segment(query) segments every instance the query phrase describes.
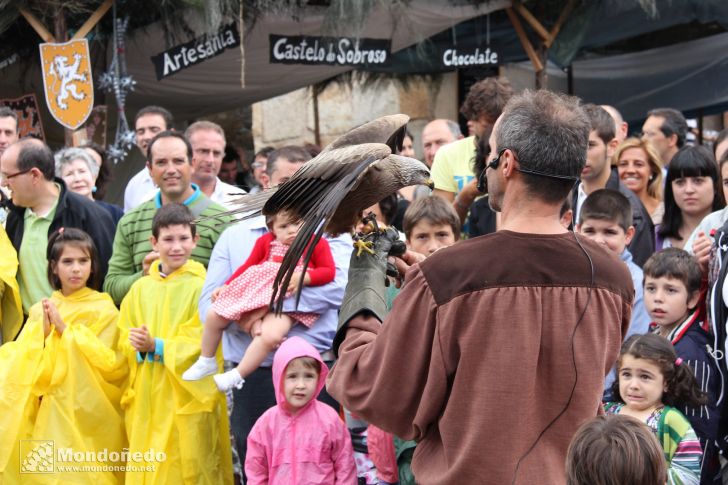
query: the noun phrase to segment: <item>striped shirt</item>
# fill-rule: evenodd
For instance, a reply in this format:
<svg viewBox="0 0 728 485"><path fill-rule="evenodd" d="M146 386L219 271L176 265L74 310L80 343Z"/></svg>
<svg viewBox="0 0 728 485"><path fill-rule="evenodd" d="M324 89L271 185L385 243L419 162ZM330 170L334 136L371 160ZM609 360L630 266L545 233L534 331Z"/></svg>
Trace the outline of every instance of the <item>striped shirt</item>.
<svg viewBox="0 0 728 485"><path fill-rule="evenodd" d="M698 485L700 481L702 453L701 445L691 425L682 413L677 409L667 406L658 407L647 419L646 423L656 436L663 448L668 466L668 476L667 485L686 485L691 484ZM604 409L607 414L619 414L625 404L620 402L609 402L604 405Z"/></svg>
<svg viewBox="0 0 728 485"><path fill-rule="evenodd" d="M104 290L110 294L116 303L120 304L134 282L142 277L142 263L145 256L153 250L149 239L152 234L152 219L161 205L159 193L153 199L143 203L122 217L117 227L109 268L104 285ZM195 248L192 252L191 259L199 262L206 267L215 244L221 233L231 220L227 215L217 220L209 220L196 224L196 232L200 237ZM196 192L183 203L198 217L214 216L226 211L223 207L211 201L193 184ZM208 204L201 212L194 209L200 204Z"/></svg>

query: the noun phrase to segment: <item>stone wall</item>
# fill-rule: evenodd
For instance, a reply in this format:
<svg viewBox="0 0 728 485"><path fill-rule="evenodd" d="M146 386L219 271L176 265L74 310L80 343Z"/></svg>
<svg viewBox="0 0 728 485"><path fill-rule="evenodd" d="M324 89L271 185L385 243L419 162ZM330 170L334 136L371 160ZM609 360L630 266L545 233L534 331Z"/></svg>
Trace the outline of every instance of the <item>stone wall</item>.
<svg viewBox="0 0 728 485"><path fill-rule="evenodd" d="M318 97L320 144L324 146L352 128L383 115L398 113L408 114L411 118L409 128L415 138L415 147L418 157L422 155L420 136L423 125L435 118L457 119L457 78L455 73L448 73L431 82L414 79L405 86L391 81L383 81L373 86L331 84ZM279 147L291 144L315 143L314 103L310 88L303 88L290 93L254 104L252 108L252 135L256 151L265 146Z"/></svg>

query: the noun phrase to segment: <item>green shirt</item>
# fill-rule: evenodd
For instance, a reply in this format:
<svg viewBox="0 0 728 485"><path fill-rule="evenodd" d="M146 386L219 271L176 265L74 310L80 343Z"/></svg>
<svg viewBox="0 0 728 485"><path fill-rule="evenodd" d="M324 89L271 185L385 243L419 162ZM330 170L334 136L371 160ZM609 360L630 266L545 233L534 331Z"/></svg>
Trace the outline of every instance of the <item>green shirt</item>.
<svg viewBox="0 0 728 485"><path fill-rule="evenodd" d="M47 276L48 264L46 256L50 226L54 217L58 201L58 198L49 212L43 216L38 216L30 208L26 208L24 216L24 227L23 236L18 255L19 264L18 277L19 289L24 313L28 313L30 307L44 298L50 297L53 291Z"/></svg>
<svg viewBox="0 0 728 485"><path fill-rule="evenodd" d="M149 238L152 234L152 220L162 202L158 193L156 197L142 204L124 215L118 223L113 245L113 250L104 284L104 291L110 294L116 303L120 304L134 282L142 277L143 259L153 249ZM196 231L200 238L190 258L207 267L214 246L222 232L232 220L228 215L217 219L196 223ZM198 217L214 216L227 211L223 207L211 201L194 185L195 193L183 203ZM210 203L200 213L198 204Z"/></svg>

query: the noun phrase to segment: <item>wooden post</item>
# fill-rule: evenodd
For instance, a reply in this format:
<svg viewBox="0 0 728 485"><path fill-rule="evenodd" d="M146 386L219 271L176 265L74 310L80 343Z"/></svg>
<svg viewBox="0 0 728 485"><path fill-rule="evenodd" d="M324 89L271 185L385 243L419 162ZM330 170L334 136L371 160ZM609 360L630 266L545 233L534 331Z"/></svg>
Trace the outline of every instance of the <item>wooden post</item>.
<svg viewBox="0 0 728 485"><path fill-rule="evenodd" d="M549 33L549 37L544 43L547 48L550 48L561 29L566 20L573 10L576 4L576 0L569 0L569 2L561 13L559 17Z"/></svg>
<svg viewBox="0 0 728 485"><path fill-rule="evenodd" d="M541 36L542 41L546 41L550 39L550 34L536 18L532 15L528 9L519 2L515 2L514 5L515 8L518 12L534 30L540 38Z"/></svg>
<svg viewBox="0 0 728 485"><path fill-rule="evenodd" d="M539 57L527 36L525 31L513 8L509 7L506 12L515 30L522 45L533 65L536 72L540 71L544 68Z"/></svg>
<svg viewBox="0 0 728 485"><path fill-rule="evenodd" d="M566 69L567 71L567 94L572 95L574 95L573 68L573 64L569 64Z"/></svg>
<svg viewBox="0 0 728 485"><path fill-rule="evenodd" d="M537 71L536 70L535 89L547 89L548 87L547 60L548 58L548 48L543 44L539 44L538 49L538 54L541 61L542 69Z"/></svg>
<svg viewBox="0 0 728 485"><path fill-rule="evenodd" d="M84 38L95 26L103 16L111 7L113 4L114 0L106 0L87 20L79 29L74 35L71 40L75 40Z"/></svg>
<svg viewBox="0 0 728 485"><path fill-rule="evenodd" d="M547 88L547 72L546 68L548 57L548 50L553 43L561 28L576 4L576 0L569 0L550 32L545 28L533 14L519 1L514 2L514 7L507 8L506 12L518 36L521 43L529 58L534 66L535 74L535 85L537 89L542 89ZM517 16L514 11L514 8L526 21L533 29L542 40L538 47L538 52L532 46Z"/></svg>
<svg viewBox="0 0 728 485"><path fill-rule="evenodd" d="M38 34L46 43L52 42L56 42L55 38L35 16L29 11L22 8L19 11L20 13Z"/></svg>

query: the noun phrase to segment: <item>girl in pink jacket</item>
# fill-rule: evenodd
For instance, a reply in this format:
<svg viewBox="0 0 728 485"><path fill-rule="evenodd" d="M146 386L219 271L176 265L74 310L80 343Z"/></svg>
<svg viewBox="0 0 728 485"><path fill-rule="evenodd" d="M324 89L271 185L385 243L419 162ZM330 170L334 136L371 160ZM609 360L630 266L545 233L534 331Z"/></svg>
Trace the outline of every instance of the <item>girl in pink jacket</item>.
<svg viewBox="0 0 728 485"><path fill-rule="evenodd" d="M277 405L269 409L259 418L248 436L245 469L248 485L266 484L307 485L355 485L357 481L352 446L348 430L334 409L315 399L324 386L328 370L316 349L300 337L291 337L283 342L274 357L272 372L276 394Z"/></svg>

